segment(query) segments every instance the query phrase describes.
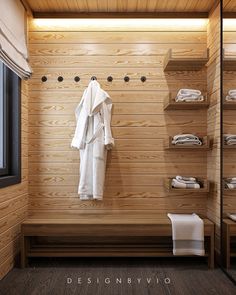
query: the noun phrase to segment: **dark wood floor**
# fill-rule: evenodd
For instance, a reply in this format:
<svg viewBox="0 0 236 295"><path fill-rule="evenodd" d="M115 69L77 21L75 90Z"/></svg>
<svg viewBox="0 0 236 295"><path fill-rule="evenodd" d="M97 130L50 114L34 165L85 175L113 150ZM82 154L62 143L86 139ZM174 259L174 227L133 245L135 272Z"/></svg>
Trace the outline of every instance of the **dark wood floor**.
<svg viewBox="0 0 236 295"><path fill-rule="evenodd" d="M39 259L31 261L30 267L22 270L17 268L13 269L0 283L0 295L45 295L49 294L58 295L71 295L75 294L84 295L150 295L154 294L167 295L206 295L217 294L232 295L236 294L236 287L225 275L219 268L209 271L204 260L198 259L166 259L124 259L126 258L118 259L100 259L84 258L82 259ZM164 283L165 278L171 279L169 284ZM68 278L73 279L70 284L66 283ZM122 283L116 283L116 279L122 279ZM81 278L81 284L78 284L78 278ZM87 283L89 278L91 278L91 284ZM129 278L131 278L131 284L127 283ZM156 278L160 279L157 285ZM100 283L96 282L99 277ZM138 284L138 279L142 280ZM146 281L152 279L148 282Z"/></svg>

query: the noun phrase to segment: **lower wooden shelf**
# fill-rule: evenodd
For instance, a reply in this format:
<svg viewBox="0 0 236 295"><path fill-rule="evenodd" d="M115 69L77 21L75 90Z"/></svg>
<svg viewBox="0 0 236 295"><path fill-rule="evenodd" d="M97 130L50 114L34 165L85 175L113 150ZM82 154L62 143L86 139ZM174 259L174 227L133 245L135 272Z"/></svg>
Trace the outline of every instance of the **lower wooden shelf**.
<svg viewBox="0 0 236 295"><path fill-rule="evenodd" d="M224 100L223 104L223 108L227 110L236 110L236 100L235 102L233 101L226 101Z"/></svg>
<svg viewBox="0 0 236 295"><path fill-rule="evenodd" d="M166 179L164 184L167 191L172 192L192 192L205 193L209 192L210 188L210 183L209 181L198 178L198 180L202 185L203 186L198 189L182 188L176 188L172 187L172 179L175 177L170 178Z"/></svg>
<svg viewBox="0 0 236 295"><path fill-rule="evenodd" d="M163 148L171 150L186 149L204 150L209 150L211 147L211 143L210 138L209 136L205 136L203 137L199 136L200 140L201 138L203 143L202 145L178 145L172 144L172 136L170 136L166 141Z"/></svg>

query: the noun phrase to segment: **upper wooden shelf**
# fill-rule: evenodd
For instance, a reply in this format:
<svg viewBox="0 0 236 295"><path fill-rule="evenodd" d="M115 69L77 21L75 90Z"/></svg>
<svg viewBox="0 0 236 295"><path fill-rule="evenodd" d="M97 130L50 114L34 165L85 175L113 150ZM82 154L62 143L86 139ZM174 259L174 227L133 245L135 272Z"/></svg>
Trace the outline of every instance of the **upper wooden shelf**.
<svg viewBox="0 0 236 295"><path fill-rule="evenodd" d="M236 52L234 53L227 52L224 48L223 50L223 70L226 71L236 71Z"/></svg>
<svg viewBox="0 0 236 295"><path fill-rule="evenodd" d="M205 193L209 192L210 188L210 182L206 180L199 179L199 180L202 184L202 188L201 186L199 189L181 188L176 188L172 187L172 178L168 178L167 180L166 178L164 185L165 183L165 188L170 192L200 192Z"/></svg>
<svg viewBox="0 0 236 295"><path fill-rule="evenodd" d="M229 110L235 110L236 108L236 100L235 102L233 101L227 101L226 102L225 97L224 95L223 107L224 109Z"/></svg>
<svg viewBox="0 0 236 295"><path fill-rule="evenodd" d="M228 145L224 143L223 146L224 149L236 149L236 145Z"/></svg>
<svg viewBox="0 0 236 295"><path fill-rule="evenodd" d="M170 93L165 97L164 102L164 110L192 110L197 109L208 108L209 104L209 102L206 95L203 94L204 98L205 98L204 101L190 102L176 102L175 100L175 96L172 95L172 93Z"/></svg>
<svg viewBox="0 0 236 295"><path fill-rule="evenodd" d="M201 57L200 55L195 57L193 56L186 57L177 55L174 54L172 49L169 49L164 59L164 61L163 65L164 71L195 71L200 70L205 66L209 59L209 52L208 48L205 52L203 52Z"/></svg>
<svg viewBox="0 0 236 295"><path fill-rule="evenodd" d="M183 149L187 149L204 150L209 150L211 146L211 144L209 136L200 137L202 140L203 145L178 145L172 144L172 138L171 135L165 143L165 149L174 150Z"/></svg>

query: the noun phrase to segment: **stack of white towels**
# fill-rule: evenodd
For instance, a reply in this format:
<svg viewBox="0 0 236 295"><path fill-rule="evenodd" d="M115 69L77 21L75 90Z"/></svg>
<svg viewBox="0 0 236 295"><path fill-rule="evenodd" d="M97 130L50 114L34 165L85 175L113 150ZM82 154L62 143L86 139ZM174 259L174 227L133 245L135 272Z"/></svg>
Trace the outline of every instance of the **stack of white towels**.
<svg viewBox="0 0 236 295"><path fill-rule="evenodd" d="M176 98L175 99L176 102L197 102L204 101L204 98L200 90L190 89L180 89L177 94Z"/></svg>
<svg viewBox="0 0 236 295"><path fill-rule="evenodd" d="M225 188L230 189L236 189L236 177L232 177L234 178L227 178L224 180L225 186Z"/></svg>
<svg viewBox="0 0 236 295"><path fill-rule="evenodd" d="M172 139L172 144L175 145L202 145L202 140L197 136L193 134L178 134L180 135L175 135Z"/></svg>
<svg viewBox="0 0 236 295"><path fill-rule="evenodd" d="M236 89L231 89L233 90L229 90L227 95L225 99L227 101L236 101Z"/></svg>
<svg viewBox="0 0 236 295"><path fill-rule="evenodd" d="M186 189L184 188L191 189L200 189L201 185L196 178L192 177L175 176L177 177L173 178L171 183L173 188L177 188Z"/></svg>
<svg viewBox="0 0 236 295"><path fill-rule="evenodd" d="M236 135L234 134L225 134L224 137L224 141L226 145L236 145Z"/></svg>

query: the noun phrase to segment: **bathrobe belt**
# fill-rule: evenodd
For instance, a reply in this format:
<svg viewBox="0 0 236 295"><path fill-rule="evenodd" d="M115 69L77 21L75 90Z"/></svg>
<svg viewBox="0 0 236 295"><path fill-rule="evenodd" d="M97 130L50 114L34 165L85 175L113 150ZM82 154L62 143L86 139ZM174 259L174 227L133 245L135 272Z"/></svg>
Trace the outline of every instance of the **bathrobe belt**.
<svg viewBox="0 0 236 295"><path fill-rule="evenodd" d="M98 127L94 133L89 140L86 140L85 143L88 144L93 143L98 136L100 132L104 127L105 126L102 122L100 115L99 116L99 121L100 121L98 125Z"/></svg>

